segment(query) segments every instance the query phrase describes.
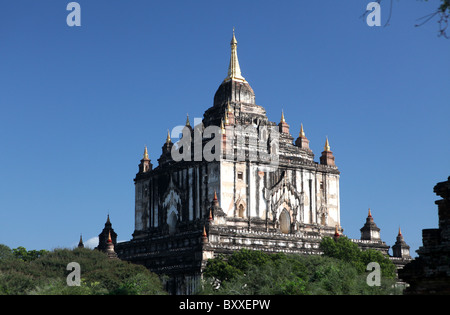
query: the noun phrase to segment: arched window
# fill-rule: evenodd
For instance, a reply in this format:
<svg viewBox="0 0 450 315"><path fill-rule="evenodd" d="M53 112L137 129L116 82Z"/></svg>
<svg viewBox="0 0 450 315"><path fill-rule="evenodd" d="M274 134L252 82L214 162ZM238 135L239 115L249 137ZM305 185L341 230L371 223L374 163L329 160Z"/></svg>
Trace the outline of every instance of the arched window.
<svg viewBox="0 0 450 315"><path fill-rule="evenodd" d="M289 234L291 229L291 223L290 216L289 212L285 209L281 212L279 219L280 227L281 232L285 234Z"/></svg>
<svg viewBox="0 0 450 315"><path fill-rule="evenodd" d="M177 220L177 216L175 212L171 212L168 219L169 230L169 234L174 234L176 231Z"/></svg>
<svg viewBox="0 0 450 315"><path fill-rule="evenodd" d="M321 225L326 225L326 218L325 214L322 214L321 219Z"/></svg>
<svg viewBox="0 0 450 315"><path fill-rule="evenodd" d="M243 218L245 217L245 209L243 205L241 203L238 208L238 217Z"/></svg>

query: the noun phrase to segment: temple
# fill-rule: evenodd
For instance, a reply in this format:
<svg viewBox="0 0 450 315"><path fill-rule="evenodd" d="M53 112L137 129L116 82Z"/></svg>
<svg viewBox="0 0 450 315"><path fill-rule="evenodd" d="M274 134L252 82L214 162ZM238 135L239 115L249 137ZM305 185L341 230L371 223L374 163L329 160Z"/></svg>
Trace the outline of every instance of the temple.
<svg viewBox="0 0 450 315"><path fill-rule="evenodd" d="M228 254L243 248L273 252L304 254L320 254L319 243L324 236L337 237L343 234L340 219L339 171L328 137L324 138L324 148L317 163L301 122L289 122L298 128L298 137L293 136L283 110L278 124L269 120L263 107L256 104L255 94L249 83L242 75L237 53L237 41L234 31L231 42L231 55L227 75L215 93L212 106L206 110L201 123L192 126L187 116L179 142L173 143L171 138L178 138L169 130L156 166L152 164L146 146L135 179L135 229L130 241L117 243L108 218L103 231L99 236L99 249L111 253L111 249L115 250L119 258L144 265L155 273L168 275L167 290L173 294L191 294L196 292L207 260L221 254ZM374 248L387 254L389 247L381 240L379 231L369 211L367 223L361 230L361 240L354 240L363 248ZM399 250L400 255L406 255L406 250Z"/></svg>

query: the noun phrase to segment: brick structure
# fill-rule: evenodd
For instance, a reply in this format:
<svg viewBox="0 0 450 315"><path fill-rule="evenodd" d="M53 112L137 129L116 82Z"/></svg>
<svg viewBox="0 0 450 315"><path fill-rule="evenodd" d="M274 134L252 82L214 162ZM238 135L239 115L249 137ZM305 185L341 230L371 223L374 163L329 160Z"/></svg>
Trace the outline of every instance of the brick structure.
<svg viewBox="0 0 450 315"><path fill-rule="evenodd" d="M434 202L438 205L439 228L435 229L426 229L422 230L423 244L417 251L419 257L412 261L399 271L399 277L410 285L405 291L405 294L450 294L450 176L447 181L438 183L434 188L434 192L443 199Z"/></svg>

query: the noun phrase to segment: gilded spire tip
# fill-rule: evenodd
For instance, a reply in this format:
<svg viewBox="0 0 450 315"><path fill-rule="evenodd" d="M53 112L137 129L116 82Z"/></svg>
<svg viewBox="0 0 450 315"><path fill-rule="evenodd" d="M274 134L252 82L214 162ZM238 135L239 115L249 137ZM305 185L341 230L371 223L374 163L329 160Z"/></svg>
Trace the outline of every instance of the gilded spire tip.
<svg viewBox="0 0 450 315"><path fill-rule="evenodd" d="M325 145L324 147L324 151L328 152L332 151L330 149L329 140L328 142L328 138L327 136Z"/></svg>
<svg viewBox="0 0 450 315"><path fill-rule="evenodd" d="M305 138L306 138L305 132L304 131L303 124L301 124L301 129L299 135L300 137Z"/></svg>
<svg viewBox="0 0 450 315"><path fill-rule="evenodd" d="M170 132L169 129L167 133L166 144L170 144L171 142Z"/></svg>
<svg viewBox="0 0 450 315"><path fill-rule="evenodd" d="M228 74L224 81L225 82L226 82L233 79L238 81L245 82L246 82L244 77L241 74L237 53L237 41L235 36L234 27L233 29L233 34L232 39L230 44L231 46L231 53L230 62L228 70Z"/></svg>

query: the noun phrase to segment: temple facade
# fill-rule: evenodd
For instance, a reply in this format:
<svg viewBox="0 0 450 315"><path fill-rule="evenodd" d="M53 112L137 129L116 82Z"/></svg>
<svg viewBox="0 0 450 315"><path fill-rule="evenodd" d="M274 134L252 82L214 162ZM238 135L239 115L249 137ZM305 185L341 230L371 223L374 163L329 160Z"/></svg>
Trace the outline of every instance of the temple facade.
<svg viewBox="0 0 450 315"><path fill-rule="evenodd" d="M108 239L114 246L119 258L147 266L151 271L168 276L167 289L174 294L193 294L198 288L199 280L208 259L244 248L275 252L306 254L320 254L319 243L324 236L334 236L343 234L340 221L339 179L340 175L328 138L324 138L324 148L316 162L302 123L294 122L299 136L294 137L282 111L279 123L269 121L264 108L256 103L254 90L242 75L237 54L237 41L233 31L228 74L215 93L212 106L206 110L201 123L192 127L188 117L185 124L179 130L180 140L173 144L174 131L168 133L156 166L151 163L146 146L135 179L135 230L130 241L116 244L116 233L107 234L105 230L100 234L102 246L106 250ZM361 240L354 240L363 248L375 248L387 254L389 247L381 240L379 231L369 211L368 221L361 231Z"/></svg>

